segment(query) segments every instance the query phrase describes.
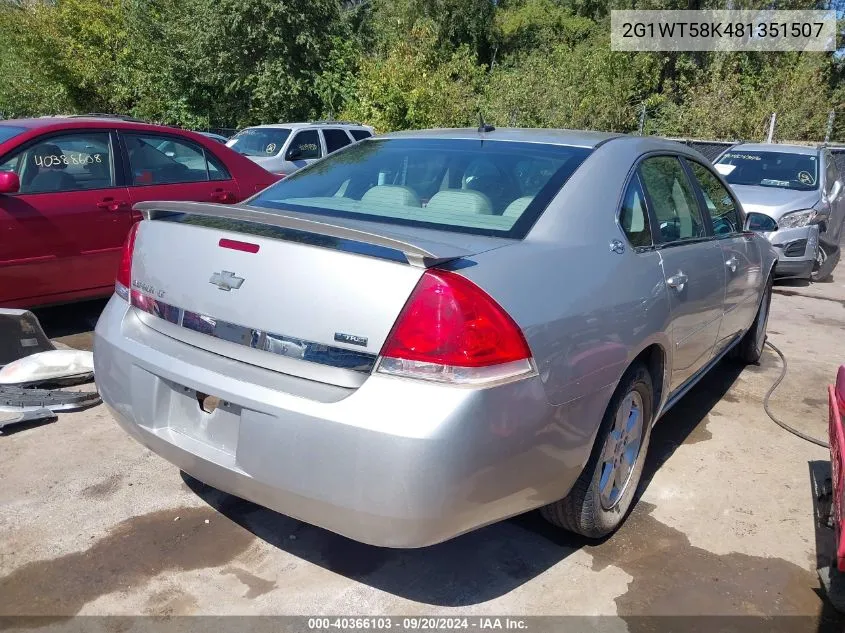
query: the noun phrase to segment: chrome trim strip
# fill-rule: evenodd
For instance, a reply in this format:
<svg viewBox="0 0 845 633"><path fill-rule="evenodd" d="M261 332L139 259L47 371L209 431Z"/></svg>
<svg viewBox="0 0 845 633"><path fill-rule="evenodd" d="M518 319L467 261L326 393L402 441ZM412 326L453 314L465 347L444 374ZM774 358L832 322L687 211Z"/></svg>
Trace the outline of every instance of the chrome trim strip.
<svg viewBox="0 0 845 633"><path fill-rule="evenodd" d="M376 355L318 343L284 335L239 325L204 314L183 309L158 300L133 289L131 293L131 305L141 311L186 329L247 347L290 358L366 373L371 373L376 361Z"/></svg>

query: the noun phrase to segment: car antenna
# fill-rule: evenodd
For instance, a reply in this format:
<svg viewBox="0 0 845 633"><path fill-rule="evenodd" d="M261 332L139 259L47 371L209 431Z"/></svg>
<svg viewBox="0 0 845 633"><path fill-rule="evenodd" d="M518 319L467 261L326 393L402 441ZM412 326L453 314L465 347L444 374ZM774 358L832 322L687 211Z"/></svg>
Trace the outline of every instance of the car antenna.
<svg viewBox="0 0 845 633"><path fill-rule="evenodd" d="M495 126L485 123L482 113L479 110L479 123L478 132L480 133L491 132L495 130Z"/></svg>

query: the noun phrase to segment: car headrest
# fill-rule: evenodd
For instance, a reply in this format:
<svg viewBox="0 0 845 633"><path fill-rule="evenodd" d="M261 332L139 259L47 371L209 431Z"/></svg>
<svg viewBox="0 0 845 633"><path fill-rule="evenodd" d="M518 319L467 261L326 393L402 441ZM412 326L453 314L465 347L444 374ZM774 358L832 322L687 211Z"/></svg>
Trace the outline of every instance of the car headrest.
<svg viewBox="0 0 845 633"><path fill-rule="evenodd" d="M502 216L516 218L520 217L527 207L533 200L535 196L526 196L517 199L510 203L503 213Z"/></svg>
<svg viewBox="0 0 845 633"><path fill-rule="evenodd" d="M427 205L427 209L431 211L440 211L454 213L492 215L492 205L487 196L480 192L472 190L467 190L447 189L439 192L432 197Z"/></svg>
<svg viewBox="0 0 845 633"><path fill-rule="evenodd" d="M399 185L378 185L371 188L365 192L361 199L362 203L385 205L392 205L416 207L420 207L421 203L419 198L414 190L408 187Z"/></svg>

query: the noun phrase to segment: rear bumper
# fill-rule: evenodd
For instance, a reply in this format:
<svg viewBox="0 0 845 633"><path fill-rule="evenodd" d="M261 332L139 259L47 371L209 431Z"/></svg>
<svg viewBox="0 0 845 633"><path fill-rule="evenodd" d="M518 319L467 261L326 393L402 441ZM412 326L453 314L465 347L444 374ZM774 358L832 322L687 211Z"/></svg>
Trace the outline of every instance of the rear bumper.
<svg viewBox="0 0 845 633"><path fill-rule="evenodd" d="M366 543L392 547L418 547L436 543L473 529L565 497L587 458L613 385L561 407L549 405L539 376L484 390L464 389L375 375L356 390L329 387L308 398L272 387L279 374L233 361L178 342L143 325L125 301L113 296L96 327L95 362L99 391L119 424L138 441L194 477L214 487L291 516ZM200 411L195 392L219 396L225 403L211 415Z"/></svg>
<svg viewBox="0 0 845 633"><path fill-rule="evenodd" d="M818 247L819 237L819 228L816 224L811 226L784 229L766 234L767 239L772 243L778 255L778 259L775 269L775 276L780 277L810 278Z"/></svg>

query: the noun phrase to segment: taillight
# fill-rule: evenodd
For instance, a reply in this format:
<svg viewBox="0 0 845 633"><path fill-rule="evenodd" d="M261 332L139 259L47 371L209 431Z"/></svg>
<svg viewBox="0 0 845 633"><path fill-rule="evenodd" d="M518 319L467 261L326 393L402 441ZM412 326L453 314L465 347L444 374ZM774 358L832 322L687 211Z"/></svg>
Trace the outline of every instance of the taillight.
<svg viewBox="0 0 845 633"><path fill-rule="evenodd" d="M135 223L131 227L124 244L116 277L115 286L116 293L125 300L129 301L129 290L131 286L131 268L136 234L138 229L139 223Z"/></svg>
<svg viewBox="0 0 845 633"><path fill-rule="evenodd" d="M400 314L383 347L377 371L381 373L419 378L441 382L472 385L496 383L535 373L530 350L517 324L490 296L466 278L453 272L428 270L424 273Z"/></svg>

